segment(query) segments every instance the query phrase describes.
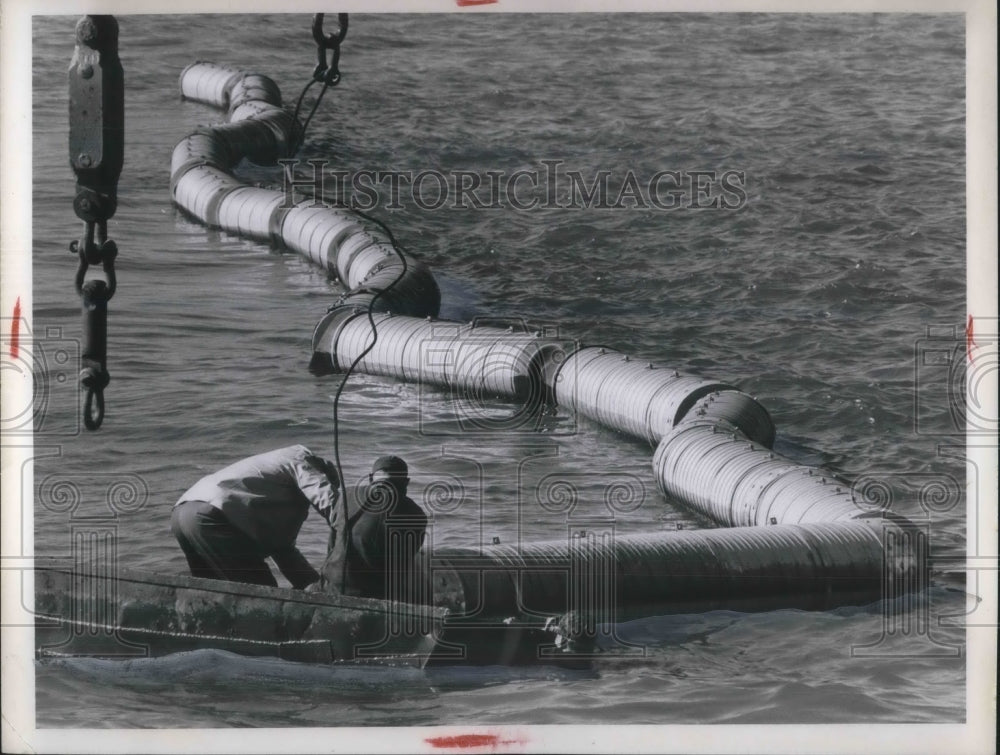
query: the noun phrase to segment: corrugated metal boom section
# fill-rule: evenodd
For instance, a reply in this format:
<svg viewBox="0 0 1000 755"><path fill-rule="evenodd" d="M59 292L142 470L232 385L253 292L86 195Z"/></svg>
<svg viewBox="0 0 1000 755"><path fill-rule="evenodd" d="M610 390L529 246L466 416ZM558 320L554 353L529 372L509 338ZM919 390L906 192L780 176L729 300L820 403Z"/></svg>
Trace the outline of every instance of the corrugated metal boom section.
<svg viewBox="0 0 1000 755"><path fill-rule="evenodd" d="M769 413L762 404L748 394L735 390L714 391L703 398L686 414L686 418L696 418L718 420L732 424L750 439L768 448L772 447L775 441L776 429Z"/></svg>
<svg viewBox="0 0 1000 755"><path fill-rule="evenodd" d="M189 168L173 186L173 196L174 202L209 226L217 229L219 222L217 210L222 197L244 185L228 172L209 165L200 165Z"/></svg>
<svg viewBox="0 0 1000 755"><path fill-rule="evenodd" d="M553 388L557 403L612 428L654 444L681 419L700 398L714 391L736 389L726 384L685 375L647 363L635 361L615 350L594 346L580 348L568 356L555 375Z"/></svg>
<svg viewBox="0 0 1000 755"><path fill-rule="evenodd" d="M305 256L318 265L335 273L339 251L349 236L362 233L364 229L358 218L345 211L334 209L313 200L306 200L296 204L286 212L282 227L282 236L287 247Z"/></svg>
<svg viewBox="0 0 1000 755"><path fill-rule="evenodd" d="M849 486L837 480L829 473L797 464L752 441L736 428L710 419L696 418L683 422L663 438L654 455L653 469L661 491L689 504L724 527L750 527L811 522L832 522L849 520L871 513L855 502Z"/></svg>
<svg viewBox="0 0 1000 755"><path fill-rule="evenodd" d="M372 317L378 336L371 350L355 368L369 374L383 375L406 381L463 389L463 395L484 398L493 396L534 403L543 400L545 392L542 376L547 364L563 353L564 344L557 340L499 328L436 319L377 314ZM329 355L332 371L344 371L373 341L372 326L363 307L345 305L331 311L318 325L313 337L313 351Z"/></svg>
<svg viewBox="0 0 1000 755"><path fill-rule="evenodd" d="M290 157L300 126L289 112L282 110L280 88L268 77L202 61L186 67L179 80L183 97L229 110L229 122L195 132L176 145L171 162L171 185L174 202L201 222L247 238L274 243L296 251L340 278L348 290L341 302L367 305L374 301L374 309L417 316L437 316L441 293L428 267L408 254L403 261L384 235L371 231L358 215L318 200L296 201L282 191L246 186L230 172L242 158L261 165L275 165L279 159Z"/></svg>
<svg viewBox="0 0 1000 755"><path fill-rule="evenodd" d="M527 544L486 546L481 549L436 549L431 564L435 604L484 621L523 614L545 616L580 608L580 595L588 595L607 606L617 621L641 615L693 613L719 609L756 611L787 607L821 611L844 604L864 605L881 599L884 573L881 525L853 522L669 532L611 537L585 532L580 538Z"/></svg>
<svg viewBox="0 0 1000 755"><path fill-rule="evenodd" d="M617 351L594 346L580 348L569 356L556 373L553 386L557 402L609 427L655 444L693 409L702 414L731 422L757 441L768 446L774 445L775 428L767 411L754 399L726 384L686 375L648 363L637 361Z"/></svg>
<svg viewBox="0 0 1000 755"><path fill-rule="evenodd" d="M229 111L234 111L247 102L258 101L281 107L282 101L280 90L274 81L268 77L252 73L243 73L232 83L229 94Z"/></svg>
<svg viewBox="0 0 1000 755"><path fill-rule="evenodd" d="M198 61L186 67L180 75L180 88L182 97L219 108L228 108L229 102L229 94L234 82L241 75L237 69L209 62Z"/></svg>

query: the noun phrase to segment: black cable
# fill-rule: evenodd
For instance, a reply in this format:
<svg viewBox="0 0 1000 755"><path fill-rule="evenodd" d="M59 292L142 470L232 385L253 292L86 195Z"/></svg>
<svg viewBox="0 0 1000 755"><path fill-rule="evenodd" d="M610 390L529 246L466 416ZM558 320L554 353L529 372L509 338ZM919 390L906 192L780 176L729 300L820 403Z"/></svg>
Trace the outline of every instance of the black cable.
<svg viewBox="0 0 1000 755"><path fill-rule="evenodd" d="M311 109L305 120L299 128L295 146L293 152L297 152L301 147L305 139L306 131L322 100L325 94L332 84L328 81L324 81L324 84ZM299 115L304 97L311 86L317 82L313 79L308 82L303 89L298 99L293 116L295 124L299 123Z"/></svg>
<svg viewBox="0 0 1000 755"><path fill-rule="evenodd" d="M310 79L302 90L298 98L295 109L293 114L293 118L297 121L301 108L302 102L306 93L311 86L316 83L314 79Z"/></svg>
<svg viewBox="0 0 1000 755"><path fill-rule="evenodd" d="M333 403L334 443L334 460L341 483L341 490L346 506L347 494L342 468L339 449L339 400L349 378L357 366L374 348L378 340L378 333L373 316L374 306L378 299L382 297L395 287L407 274L408 266L403 252L397 243L394 236L385 224L369 215L355 210L356 214L378 225L387 235L394 251L402 264L402 269L399 275L385 288L377 291L368 304L366 315L369 322L372 334L372 340L368 345L353 361L346 371L335 394Z"/></svg>
<svg viewBox="0 0 1000 755"><path fill-rule="evenodd" d="M339 402L347 382L359 363L372 351L378 340L378 333L373 316L375 303L401 282L408 272L408 265L405 254L405 249L400 245L389 227L379 219L360 210L353 210L344 204L334 204L333 207L351 212L375 225L385 233L393 250L397 256L402 266L400 274L386 287L377 291L368 304L366 314L372 333L372 341L353 361L344 374L333 398L333 444L334 462L339 480L342 499L344 503L345 519L343 525L343 536L346 540L348 524L346 515L347 507L347 492L340 454L339 429ZM343 593L345 573L341 571L341 583L337 588Z"/></svg>

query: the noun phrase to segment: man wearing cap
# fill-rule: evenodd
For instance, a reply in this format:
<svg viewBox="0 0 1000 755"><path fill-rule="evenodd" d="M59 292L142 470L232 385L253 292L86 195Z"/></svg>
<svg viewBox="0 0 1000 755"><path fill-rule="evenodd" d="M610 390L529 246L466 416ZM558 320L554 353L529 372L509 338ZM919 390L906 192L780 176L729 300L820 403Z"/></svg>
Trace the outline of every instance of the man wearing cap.
<svg viewBox="0 0 1000 755"><path fill-rule="evenodd" d="M335 523L329 539L329 555L323 567L322 588L350 595L415 602L417 595L413 594L416 564L414 557L424 541L428 519L421 508L405 494L409 483L408 466L404 460L395 456L384 456L376 459L369 477L370 484L359 501L347 504L347 528L338 528Z"/></svg>
<svg viewBox="0 0 1000 755"><path fill-rule="evenodd" d="M265 560L270 557L294 588L302 589L320 579L319 574L296 547L297 535L311 508L316 510L331 527L344 517L338 509L339 479L334 465L300 444L246 458L200 480L183 494L172 510L171 529L185 554L193 576L274 586L278 585Z"/></svg>

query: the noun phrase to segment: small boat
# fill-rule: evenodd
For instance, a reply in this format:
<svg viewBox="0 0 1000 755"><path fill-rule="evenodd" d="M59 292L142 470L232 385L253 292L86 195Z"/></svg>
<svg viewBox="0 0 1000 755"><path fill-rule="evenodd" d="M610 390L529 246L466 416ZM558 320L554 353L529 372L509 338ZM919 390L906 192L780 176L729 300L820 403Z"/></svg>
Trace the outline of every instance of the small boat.
<svg viewBox="0 0 1000 755"><path fill-rule="evenodd" d="M38 559L35 566L35 647L37 656L86 656L119 659L160 656L208 647L249 656L267 656L304 663L424 666L454 664L519 664L539 657L538 648L555 647L555 636L544 628L545 622L509 622L446 623L449 609L364 598L133 570L74 566L63 561Z"/></svg>

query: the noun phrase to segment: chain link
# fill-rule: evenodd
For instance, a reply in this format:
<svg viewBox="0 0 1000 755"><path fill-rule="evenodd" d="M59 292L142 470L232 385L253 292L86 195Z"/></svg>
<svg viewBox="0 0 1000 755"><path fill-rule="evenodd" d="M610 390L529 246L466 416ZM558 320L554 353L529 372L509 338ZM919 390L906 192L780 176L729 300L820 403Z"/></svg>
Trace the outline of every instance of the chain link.
<svg viewBox="0 0 1000 755"><path fill-rule="evenodd" d="M80 385L87 393L84 409L84 423L88 430L98 430L104 419L104 390L111 380L107 368L107 327L108 303L115 294L117 283L115 266L118 250L114 241L108 239L107 224L117 209L117 186L124 158L124 74L118 54L118 22L112 15L82 17L76 25L76 46L69 71L70 126L69 141L70 163L76 177L76 193L73 204L74 213L85 223L83 237L70 243L70 249L79 259L73 285L82 302L83 345L81 354ZM106 280L85 278L91 265L101 265Z"/></svg>

